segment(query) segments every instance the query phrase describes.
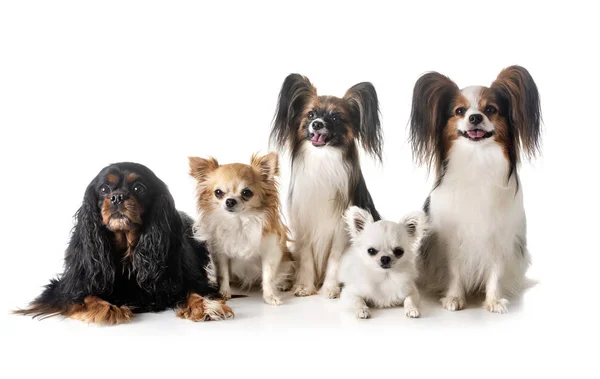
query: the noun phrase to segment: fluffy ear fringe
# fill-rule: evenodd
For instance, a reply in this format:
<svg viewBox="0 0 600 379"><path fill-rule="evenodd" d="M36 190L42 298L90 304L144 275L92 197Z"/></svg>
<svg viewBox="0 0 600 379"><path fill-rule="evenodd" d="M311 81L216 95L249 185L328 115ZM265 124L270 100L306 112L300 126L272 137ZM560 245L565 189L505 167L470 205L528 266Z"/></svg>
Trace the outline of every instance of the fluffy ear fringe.
<svg viewBox="0 0 600 379"><path fill-rule="evenodd" d="M413 241L413 246L415 250L419 247L421 241L428 229L426 215L421 211L415 211L405 215L399 223L404 226L409 236Z"/></svg>
<svg viewBox="0 0 600 379"><path fill-rule="evenodd" d="M211 157L207 159L198 157L188 157L189 162L190 170L189 174L193 177L200 182L204 181L208 175L219 167L219 163L215 158Z"/></svg>
<svg viewBox="0 0 600 379"><path fill-rule="evenodd" d="M380 161L382 161L383 139L383 135L379 115L379 106L377 93L373 85L368 82L361 82L348 89L344 98L350 105L358 118L358 138L364 150Z"/></svg>
<svg viewBox="0 0 600 379"><path fill-rule="evenodd" d="M374 222L373 218L369 211L356 206L350 206L346 211L344 215L344 219L346 224L346 228L352 240L353 240L364 230L365 226Z"/></svg>
<svg viewBox="0 0 600 379"><path fill-rule="evenodd" d="M279 175L279 157L277 152L271 152L263 156L260 156L256 153L252 156L250 165L260 171L264 179L272 181Z"/></svg>

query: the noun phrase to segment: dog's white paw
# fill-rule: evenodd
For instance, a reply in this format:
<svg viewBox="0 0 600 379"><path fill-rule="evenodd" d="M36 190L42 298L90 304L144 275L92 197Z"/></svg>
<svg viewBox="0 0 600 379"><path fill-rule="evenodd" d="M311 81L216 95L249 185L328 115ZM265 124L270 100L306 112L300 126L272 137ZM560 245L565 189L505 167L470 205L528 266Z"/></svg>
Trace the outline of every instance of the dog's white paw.
<svg viewBox="0 0 600 379"><path fill-rule="evenodd" d="M271 305L280 305L283 303L281 299L281 298L274 294L265 294L266 295L263 295L264 302Z"/></svg>
<svg viewBox="0 0 600 379"><path fill-rule="evenodd" d="M456 311L461 310L464 308L465 304L465 300L462 298L450 296L446 296L440 300L444 308L451 311Z"/></svg>
<svg viewBox="0 0 600 379"><path fill-rule="evenodd" d="M341 290L340 286L336 285L335 286L331 286L322 288L321 292L326 298L333 299L339 298L341 291Z"/></svg>
<svg viewBox="0 0 600 379"><path fill-rule="evenodd" d="M503 314L508 312L507 308L508 302L509 304L508 300L507 300L503 298L499 299L495 299L487 300L484 303L484 309L488 310L490 312L496 313Z"/></svg>
<svg viewBox="0 0 600 379"><path fill-rule="evenodd" d="M421 314L420 315L420 311L416 308L407 308L406 307L405 312L406 317L413 318L419 318Z"/></svg>
<svg viewBox="0 0 600 379"><path fill-rule="evenodd" d="M223 300L227 300L231 299L232 295L231 290L229 289L222 289L219 291L219 295Z"/></svg>
<svg viewBox="0 0 600 379"><path fill-rule="evenodd" d="M293 291L295 296L303 297L310 296L316 294L316 291L314 287L310 288L303 285L296 285Z"/></svg>
<svg viewBox="0 0 600 379"><path fill-rule="evenodd" d="M367 308L361 308L356 311L356 317L360 319L367 319L371 317L371 313L369 309Z"/></svg>

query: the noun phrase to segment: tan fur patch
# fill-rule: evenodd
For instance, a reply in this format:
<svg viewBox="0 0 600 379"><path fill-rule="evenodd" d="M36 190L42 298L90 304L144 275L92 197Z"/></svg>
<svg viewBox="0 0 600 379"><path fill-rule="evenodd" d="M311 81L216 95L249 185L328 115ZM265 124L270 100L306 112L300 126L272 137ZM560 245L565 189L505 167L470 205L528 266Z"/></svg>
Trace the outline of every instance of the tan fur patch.
<svg viewBox="0 0 600 379"><path fill-rule="evenodd" d="M131 173L127 175L126 180L129 182L133 182L138 179L138 175L134 173Z"/></svg>
<svg viewBox="0 0 600 379"><path fill-rule="evenodd" d="M108 182L112 184L117 184L119 182L120 178L118 175L114 174L108 174L106 179L107 179Z"/></svg>
<svg viewBox="0 0 600 379"><path fill-rule="evenodd" d="M445 151L447 157L452 146L453 141L459 137L458 132L458 122L465 116L457 115L456 110L461 107L467 109L470 107L470 103L467 98L463 94L459 94L452 104L452 117L448 121L444 130L444 135L443 142ZM437 173L438 178L441 173Z"/></svg>
<svg viewBox="0 0 600 379"><path fill-rule="evenodd" d="M102 202L101 213L103 224L107 226L112 231L123 231L135 229L137 225L142 225L142 217L144 210L140 203L133 197L131 197L124 202L120 212L126 218L112 218L113 212L112 205L108 196Z"/></svg>
<svg viewBox="0 0 600 379"><path fill-rule="evenodd" d="M225 301L221 300L210 300L195 293L192 293L188 295L185 303L176 309L176 313L177 317L186 319L197 322L200 321L213 321L230 319L234 317L234 314L230 307L226 305Z"/></svg>
<svg viewBox="0 0 600 379"><path fill-rule="evenodd" d="M67 312L67 317L78 320L90 323L94 323L108 325L115 325L128 322L134 316L130 308L125 306L118 307L95 296L89 296L84 299L84 304L73 305Z"/></svg>

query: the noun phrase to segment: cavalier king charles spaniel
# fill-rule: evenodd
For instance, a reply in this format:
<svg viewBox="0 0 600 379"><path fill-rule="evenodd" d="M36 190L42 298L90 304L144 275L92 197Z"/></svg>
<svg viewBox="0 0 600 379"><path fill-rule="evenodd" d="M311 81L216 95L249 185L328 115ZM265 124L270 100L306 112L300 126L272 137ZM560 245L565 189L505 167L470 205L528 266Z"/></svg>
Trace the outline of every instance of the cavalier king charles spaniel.
<svg viewBox="0 0 600 379"><path fill-rule="evenodd" d="M59 315L92 323L107 324L119 324L129 321L135 313L163 311L168 308L176 308L177 316L194 321L222 320L233 317L233 312L222 300L210 299L217 295L217 285L209 280L210 257L205 245L193 238L193 220L185 214L176 210L173 199L166 185L148 168L140 164L126 162L111 165L103 169L87 187L82 205L75 216L77 220L65 256L64 272L59 278L51 280L42 293L26 309L15 311L20 314L47 317Z"/></svg>

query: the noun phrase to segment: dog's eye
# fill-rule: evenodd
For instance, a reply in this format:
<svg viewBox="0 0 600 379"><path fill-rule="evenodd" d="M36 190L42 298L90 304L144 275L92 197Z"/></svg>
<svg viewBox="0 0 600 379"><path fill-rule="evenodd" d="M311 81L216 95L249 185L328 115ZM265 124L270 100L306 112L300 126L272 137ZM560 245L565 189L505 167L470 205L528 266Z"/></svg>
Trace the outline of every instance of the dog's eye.
<svg viewBox="0 0 600 379"><path fill-rule="evenodd" d="M242 191L242 196L247 199L251 198L253 196L253 192L249 189L247 188Z"/></svg>
<svg viewBox="0 0 600 379"><path fill-rule="evenodd" d="M367 251L369 255L375 255L379 252L377 250L373 248L369 248Z"/></svg>
<svg viewBox="0 0 600 379"><path fill-rule="evenodd" d="M307 115L308 119L311 120L315 117L315 113L313 111L309 111Z"/></svg>
<svg viewBox="0 0 600 379"><path fill-rule="evenodd" d="M141 195L142 194L146 191L146 187L142 184L140 183L136 183L133 188L133 190L137 195Z"/></svg>
<svg viewBox="0 0 600 379"><path fill-rule="evenodd" d="M464 107L460 107L455 110L456 115L457 115L461 116L465 114L466 110L466 108Z"/></svg>
<svg viewBox="0 0 600 379"><path fill-rule="evenodd" d="M100 193L103 195L108 195L110 192L110 190L108 186L106 185L102 185L100 188Z"/></svg>
<svg viewBox="0 0 600 379"><path fill-rule="evenodd" d="M398 247L394 249L393 252L396 257L400 257L404 254L404 250L402 248Z"/></svg>
<svg viewBox="0 0 600 379"><path fill-rule="evenodd" d="M488 115L492 115L496 113L497 112L497 108L493 106L490 105L485 108L485 114Z"/></svg>
<svg viewBox="0 0 600 379"><path fill-rule="evenodd" d="M221 198L224 194L224 192L222 190L218 189L214 191L216 198Z"/></svg>
<svg viewBox="0 0 600 379"><path fill-rule="evenodd" d="M338 115L334 115L332 118L332 121L337 123L338 122L340 121L340 117Z"/></svg>

